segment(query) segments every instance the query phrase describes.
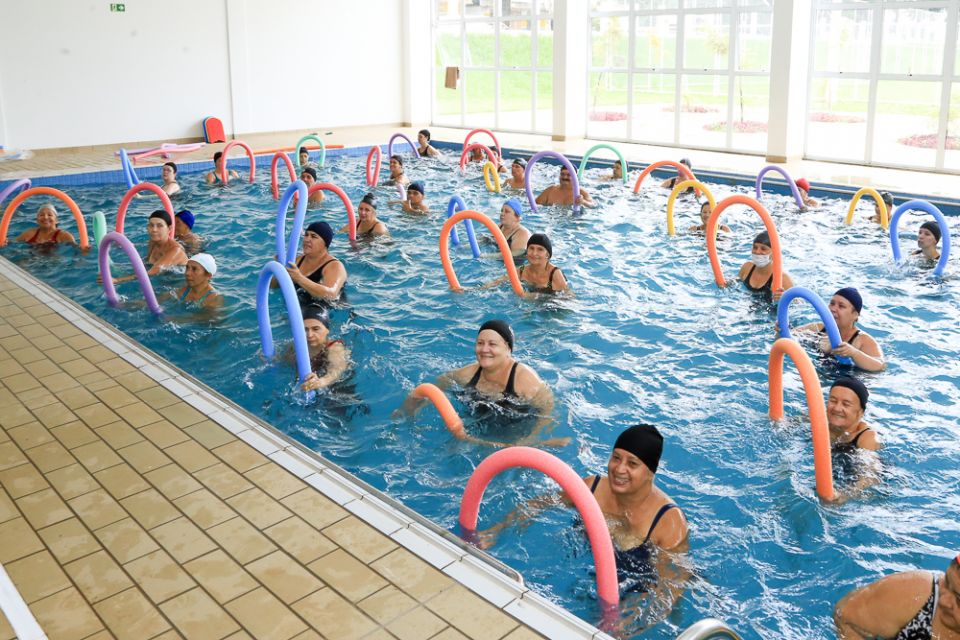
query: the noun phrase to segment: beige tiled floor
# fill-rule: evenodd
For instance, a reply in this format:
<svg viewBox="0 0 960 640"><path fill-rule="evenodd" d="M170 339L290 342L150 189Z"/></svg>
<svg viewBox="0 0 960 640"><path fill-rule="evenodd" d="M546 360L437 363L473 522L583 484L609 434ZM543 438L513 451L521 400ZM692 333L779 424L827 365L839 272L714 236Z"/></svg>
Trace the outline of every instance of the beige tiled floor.
<svg viewBox="0 0 960 640"><path fill-rule="evenodd" d="M362 521L155 382L12 281L0 275L0 560L37 620L51 640L94 638L267 638L279 640L317 638L480 639L541 637ZM13 639L13 628L0 615L0 640Z"/></svg>

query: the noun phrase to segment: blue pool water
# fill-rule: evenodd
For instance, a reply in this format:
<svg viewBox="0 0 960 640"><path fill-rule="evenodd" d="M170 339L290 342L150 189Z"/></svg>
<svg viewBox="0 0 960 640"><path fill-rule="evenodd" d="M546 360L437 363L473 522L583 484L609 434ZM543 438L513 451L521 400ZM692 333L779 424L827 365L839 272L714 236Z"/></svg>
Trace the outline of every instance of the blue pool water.
<svg viewBox="0 0 960 640"><path fill-rule="evenodd" d="M684 509L690 524L689 564L694 575L669 619L640 634L643 638L667 638L704 616L720 617L749 638L833 638L832 606L847 590L888 572L916 567L941 569L960 546L960 404L960 342L956 278L936 282L920 264L893 266L888 240L878 225L864 222L844 228L845 201L827 199L822 209L799 215L789 197L769 194L763 200L779 225L788 273L826 298L840 286L855 285L864 293L862 327L876 337L891 364L884 373L862 375L872 392L866 420L878 427L885 443L883 483L843 506L823 506L814 494L811 446L802 389L792 364L785 377L787 420L775 424L767 418L767 356L774 337L773 315L738 286L719 291L713 283L702 235L665 233L665 192L652 179L636 197L619 184L597 182L601 170L589 171L584 183L601 205L580 215L552 206L524 218L529 229L546 232L576 297L545 301L521 301L508 288L450 294L438 258L438 236L448 196L458 192L471 207L496 216L504 196L487 193L476 167L463 178L448 159L416 161L407 172L426 181L433 216L413 217L383 204L394 190L379 188L380 213L393 237L353 252L339 233L330 249L347 266L349 306L333 311L334 333L352 349L353 370L348 382L307 406L294 385L294 366L261 358L253 300L258 272L274 253L275 205L263 170L256 182L209 189L198 174L181 176L184 193L174 198L174 207L191 209L221 269L214 282L228 300L226 313L215 323L193 322L186 310L168 302L168 321L156 320L143 308L136 283L119 285L125 304L109 309L96 282L95 257L64 248L47 255L22 246L8 246L2 253L95 313L285 432L445 527L455 530L460 495L472 470L491 450L454 441L429 406L411 420L390 417L413 386L473 360L473 342L478 324L494 316L509 319L517 334L516 355L547 380L556 395L556 436L572 436L573 444L553 452L584 476L603 471L613 440L625 426L642 420L658 424L667 438L658 483ZM505 531L491 553L522 572L534 589L591 621L597 621L591 554L571 512L555 508L524 528ZM480 528L492 525L521 501L553 490L551 481L533 472L514 470L494 480L481 507ZM723 217L735 233L720 243L726 272L732 278L761 224L753 213L738 206ZM362 158L329 158L321 177L342 187L356 203L365 192ZM86 214L103 210L112 226L123 187L65 187ZM502 275L502 262L473 260L463 246L453 253L461 283L467 287ZM146 241L144 218L158 202L140 197L127 213L127 234L141 250ZM339 201L331 197L306 219L328 218L337 228L347 219ZM278 294L272 296L274 335L283 349L290 341ZM556 169L538 164L533 181L538 191L555 179ZM11 227L12 238L30 222L39 202L27 205ZM678 231L695 222L695 206L677 206ZM159 292L181 286L182 275L166 273L156 281ZM912 246L919 218L905 217L904 247ZM751 192L745 186L715 185L716 196ZM794 324L814 320L812 310L797 303ZM825 385L842 370L817 361ZM643 604L635 595L627 603L632 611ZM628 634L639 634L639 623L630 620Z"/></svg>

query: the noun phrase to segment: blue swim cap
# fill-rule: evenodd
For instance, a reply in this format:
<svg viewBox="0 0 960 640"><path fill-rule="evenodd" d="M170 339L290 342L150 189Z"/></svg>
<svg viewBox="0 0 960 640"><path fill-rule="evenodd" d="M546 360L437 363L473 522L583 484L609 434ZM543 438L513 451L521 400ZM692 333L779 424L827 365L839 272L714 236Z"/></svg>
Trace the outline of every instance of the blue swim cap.
<svg viewBox="0 0 960 640"><path fill-rule="evenodd" d="M195 221L195 216L191 211L187 210L182 210L176 214L176 217L180 219L191 229L193 228Z"/></svg>
<svg viewBox="0 0 960 640"><path fill-rule="evenodd" d="M862 309L863 303L862 297L856 288L852 287L845 287L835 292L834 296L838 295L848 300L857 312L860 313Z"/></svg>
<svg viewBox="0 0 960 640"><path fill-rule="evenodd" d="M415 181L410 183L407 187L407 191L418 191L421 195L425 195L425 190L424 185L422 181Z"/></svg>
<svg viewBox="0 0 960 640"><path fill-rule="evenodd" d="M509 206L515 213L518 217L522 217L522 206L519 200L515 198L510 198L504 202L504 205Z"/></svg>

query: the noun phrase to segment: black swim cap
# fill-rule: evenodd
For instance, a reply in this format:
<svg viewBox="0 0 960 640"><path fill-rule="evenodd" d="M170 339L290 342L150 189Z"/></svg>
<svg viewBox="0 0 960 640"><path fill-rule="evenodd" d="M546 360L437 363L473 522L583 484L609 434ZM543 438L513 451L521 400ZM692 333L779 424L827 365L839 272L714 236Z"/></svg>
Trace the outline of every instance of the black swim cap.
<svg viewBox="0 0 960 640"><path fill-rule="evenodd" d="M925 229L935 236L936 242L939 242L941 238L941 230L938 222L932 221L928 221L923 223L920 227L921 229Z"/></svg>
<svg viewBox="0 0 960 640"><path fill-rule="evenodd" d="M150 214L149 219L158 218L162 220L170 227L173 223L169 213L164 210L156 210Z"/></svg>
<svg viewBox="0 0 960 640"><path fill-rule="evenodd" d="M541 233L537 233L531 235L527 243L527 248L531 245L538 245L544 247L548 253L548 257L552 257L552 243L546 235Z"/></svg>
<svg viewBox="0 0 960 640"><path fill-rule="evenodd" d="M213 158L214 162L215 162L220 159L223 155L222 151L218 151L214 154Z"/></svg>
<svg viewBox="0 0 960 640"><path fill-rule="evenodd" d="M304 321L311 319L321 322L329 330L330 324L328 313L326 308L318 305L311 304L306 306L302 307L302 316Z"/></svg>
<svg viewBox="0 0 960 640"><path fill-rule="evenodd" d="M890 208L894 205L894 200L892 194L889 192L885 191L880 193L881 198L886 205Z"/></svg>
<svg viewBox="0 0 960 640"><path fill-rule="evenodd" d="M853 287L845 287L835 292L834 296L838 295L848 300L858 313L862 312L863 302L862 297L857 289Z"/></svg>
<svg viewBox="0 0 960 640"><path fill-rule="evenodd" d="M853 391L859 398L862 409L865 409L869 396L869 392L864 384L860 381L851 377L841 377L836 380L831 387L831 390L836 387L844 387Z"/></svg>
<svg viewBox="0 0 960 640"><path fill-rule="evenodd" d="M517 158L513 159L512 164L515 164L525 168L527 164L526 160L522 158Z"/></svg>
<svg viewBox="0 0 960 640"><path fill-rule="evenodd" d="M492 319L482 324L478 331L478 334L486 330L492 330L499 334L506 342L511 352L513 351L514 345L514 335L511 327L506 321L498 319Z"/></svg>
<svg viewBox="0 0 960 640"><path fill-rule="evenodd" d="M301 175L302 173L306 173L309 175L316 181L318 178L316 170L311 167L304 167L301 171Z"/></svg>
<svg viewBox="0 0 960 640"><path fill-rule="evenodd" d="M770 237L768 231L764 230L755 237L753 241L754 244L761 244L768 247L772 247Z"/></svg>
<svg viewBox="0 0 960 640"><path fill-rule="evenodd" d="M395 160L399 165L403 166L403 160L401 156L395 154L390 157L390 160Z"/></svg>
<svg viewBox="0 0 960 640"><path fill-rule="evenodd" d="M659 431L653 425L641 423L630 427L619 435L614 445L614 449L621 449L632 454L641 460L653 474L657 471L663 448L663 438Z"/></svg>
<svg viewBox="0 0 960 640"><path fill-rule="evenodd" d="M690 158L683 158L678 162L681 164L685 165L688 169L692 169L692 165L690 160L688 159Z"/></svg>
<svg viewBox="0 0 960 640"><path fill-rule="evenodd" d="M422 129L417 133L424 135L428 141L429 142L431 138L431 136L430 131L426 129Z"/></svg>
<svg viewBox="0 0 960 640"><path fill-rule="evenodd" d="M366 204L372 208L376 210L375 198L374 194L368 193L361 199L361 204Z"/></svg>
<svg viewBox="0 0 960 640"><path fill-rule="evenodd" d="M327 248L330 246L334 233L330 225L324 221L318 221L312 223L307 227L306 231L312 232L320 236L324 241Z"/></svg>

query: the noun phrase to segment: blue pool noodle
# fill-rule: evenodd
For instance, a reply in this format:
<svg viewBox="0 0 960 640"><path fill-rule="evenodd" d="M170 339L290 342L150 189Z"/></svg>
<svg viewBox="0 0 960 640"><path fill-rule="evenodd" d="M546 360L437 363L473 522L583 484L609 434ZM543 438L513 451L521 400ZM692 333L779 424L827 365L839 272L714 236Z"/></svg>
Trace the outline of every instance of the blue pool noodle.
<svg viewBox="0 0 960 640"><path fill-rule="evenodd" d="M257 316L263 353L268 358L273 358L275 352L269 314L269 291L271 277L276 279L279 284L286 307L294 345L294 350L299 378L302 384L311 372L310 361L301 309L293 283L285 268L277 261L269 261L263 268L258 279L256 303ZM309 392L308 399L313 397L313 392Z"/></svg>
<svg viewBox="0 0 960 640"><path fill-rule="evenodd" d="M832 348L838 347L842 342L838 327L825 302L813 291L804 287L794 286L787 290L779 300L777 315L777 319L780 329L780 337L787 338L792 338L789 325L789 306L792 300L799 298L805 300L811 304L817 312L823 323ZM837 356L836 358L842 365L854 365L853 361L849 357Z"/></svg>
<svg viewBox="0 0 960 640"><path fill-rule="evenodd" d="M468 219L463 221L466 227L468 239L474 258L479 259L481 255L472 220ZM455 195L450 198L447 209L447 219L451 218L456 212L468 209L460 195ZM455 246L460 246L460 241L455 225L451 230L450 235L451 243Z"/></svg>
<svg viewBox="0 0 960 640"><path fill-rule="evenodd" d="M941 232L941 239L942 243L941 256L933 272L935 276L942 277L949 258L950 248L950 238L949 229L944 216L938 208L925 200L911 200L900 205L893 214L889 227L889 235L895 262L900 262L902 258L901 250L897 233L898 223L903 214L910 210L920 210L933 216L938 222Z"/></svg>
<svg viewBox="0 0 960 640"><path fill-rule="evenodd" d="M295 262L306 211L308 196L308 191L305 183L298 179L288 186L280 200L276 220L276 252L277 260L284 260L284 264L291 264ZM285 239L285 233L286 213L294 193L299 194L295 210L293 225L289 237L289 243Z"/></svg>

